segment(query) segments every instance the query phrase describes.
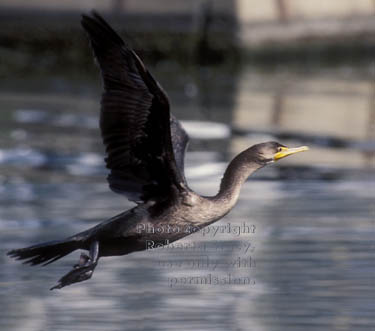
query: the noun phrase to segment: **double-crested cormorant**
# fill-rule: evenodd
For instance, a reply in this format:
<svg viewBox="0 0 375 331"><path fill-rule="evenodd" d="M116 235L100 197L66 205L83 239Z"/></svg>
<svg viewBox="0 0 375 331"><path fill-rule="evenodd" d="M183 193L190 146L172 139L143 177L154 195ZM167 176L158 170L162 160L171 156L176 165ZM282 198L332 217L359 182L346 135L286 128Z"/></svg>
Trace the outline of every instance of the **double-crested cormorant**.
<svg viewBox="0 0 375 331"><path fill-rule="evenodd" d="M59 288L91 278L100 257L107 256L124 255L136 251L145 250L147 243L151 241L157 245L173 242L218 220L228 213L234 206L239 196L241 186L254 171L268 164L295 153L306 150L305 146L297 148L288 148L276 142L268 142L255 145L242 152L231 161L225 172L217 195L210 197L201 196L189 189L184 174L184 156L189 137L176 118L170 114L168 97L157 81L153 77L136 54L104 20L94 11L91 16L83 15L81 23L88 36L96 59L100 68L104 85L104 91L101 101L100 128L107 155L105 160L110 172L107 178L111 189L117 193L123 194L130 200L136 202L137 206L91 228L63 240L49 242L11 251L7 254L30 265L49 264L78 249L89 250L89 256L82 253L78 263L73 269L59 280L58 284L50 289ZM164 229L166 231L149 231L150 228Z"/></svg>

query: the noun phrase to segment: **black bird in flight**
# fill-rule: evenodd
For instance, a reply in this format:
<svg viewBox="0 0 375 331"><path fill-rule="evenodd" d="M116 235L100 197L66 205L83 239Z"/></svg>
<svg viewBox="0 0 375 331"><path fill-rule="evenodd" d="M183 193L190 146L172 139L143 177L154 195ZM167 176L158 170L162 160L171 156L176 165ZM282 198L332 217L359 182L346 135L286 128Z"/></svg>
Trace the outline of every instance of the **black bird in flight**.
<svg viewBox="0 0 375 331"><path fill-rule="evenodd" d="M89 255L82 253L78 262L71 271L64 275L52 289L59 289L68 285L90 279L100 257L125 255L135 251L145 250L147 243L152 242L157 246L178 240L220 219L233 208L238 199L241 187L246 180L255 170L289 155L309 149L304 146L297 148L289 148L276 142L266 142L252 146L235 157L228 166L222 179L219 191L214 197L199 196L188 187L184 174L184 157L189 138L179 122L170 112L170 105L167 95L136 54L98 13L93 12L90 16L82 15L81 23L88 36L95 57L101 71L104 88L101 101L100 128L107 155L105 162L110 171L107 179L110 187L114 192L123 194L138 205L122 213L87 230L62 240L52 241L24 248L9 251L8 255L31 265L49 264L78 249L87 250ZM149 231L150 228L169 229L171 231Z"/></svg>

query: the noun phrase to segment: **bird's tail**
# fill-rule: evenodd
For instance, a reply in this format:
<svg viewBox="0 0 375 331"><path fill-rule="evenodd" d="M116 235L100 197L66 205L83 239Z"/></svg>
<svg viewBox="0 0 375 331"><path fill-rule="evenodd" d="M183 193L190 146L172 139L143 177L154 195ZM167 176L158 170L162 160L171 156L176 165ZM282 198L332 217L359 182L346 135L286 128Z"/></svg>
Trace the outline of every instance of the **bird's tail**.
<svg viewBox="0 0 375 331"><path fill-rule="evenodd" d="M12 250L6 253L11 257L17 260L26 260L24 264L36 265L40 264L47 265L67 255L77 249L79 249L78 242L69 238L65 240L47 242L40 244L24 248Z"/></svg>

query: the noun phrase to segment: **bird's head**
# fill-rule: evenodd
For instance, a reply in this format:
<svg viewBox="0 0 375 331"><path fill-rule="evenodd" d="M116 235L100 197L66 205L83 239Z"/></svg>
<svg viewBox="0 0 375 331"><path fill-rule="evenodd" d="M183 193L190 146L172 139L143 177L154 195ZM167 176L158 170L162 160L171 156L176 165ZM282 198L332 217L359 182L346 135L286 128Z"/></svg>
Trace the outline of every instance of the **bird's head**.
<svg viewBox="0 0 375 331"><path fill-rule="evenodd" d="M309 149L307 146L303 146L294 148L289 148L277 142L267 142L263 143L252 146L248 150L255 159L257 163L264 165L277 161L287 156L300 152L305 151Z"/></svg>

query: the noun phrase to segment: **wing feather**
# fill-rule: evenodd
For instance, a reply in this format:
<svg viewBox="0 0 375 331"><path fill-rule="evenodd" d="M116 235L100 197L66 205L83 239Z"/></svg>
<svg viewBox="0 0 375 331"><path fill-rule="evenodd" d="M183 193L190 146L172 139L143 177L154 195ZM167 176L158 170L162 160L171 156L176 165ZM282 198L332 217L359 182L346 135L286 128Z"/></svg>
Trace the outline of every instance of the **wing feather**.
<svg viewBox="0 0 375 331"><path fill-rule="evenodd" d="M174 130L172 136L173 122L170 114L168 97L157 81L151 75L135 52L129 48L114 30L94 11L91 16L83 15L81 23L87 33L97 62L101 70L104 88L101 103L100 128L107 155L105 159L106 165L111 171L107 178L111 189L116 192L124 194L133 201L164 200L170 198L176 188L181 190L184 182L183 165L183 160L186 143L181 155L181 137L173 137L175 133L180 134L184 133L183 129ZM178 162L176 163L175 154L178 150ZM175 148L177 139L179 148Z"/></svg>

